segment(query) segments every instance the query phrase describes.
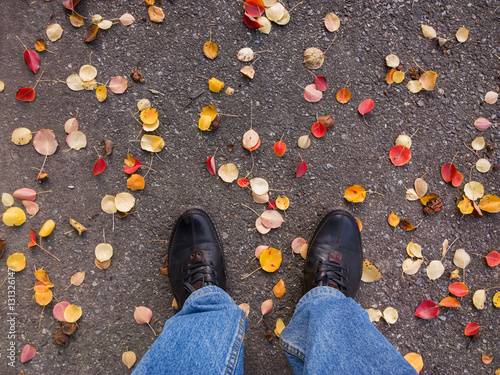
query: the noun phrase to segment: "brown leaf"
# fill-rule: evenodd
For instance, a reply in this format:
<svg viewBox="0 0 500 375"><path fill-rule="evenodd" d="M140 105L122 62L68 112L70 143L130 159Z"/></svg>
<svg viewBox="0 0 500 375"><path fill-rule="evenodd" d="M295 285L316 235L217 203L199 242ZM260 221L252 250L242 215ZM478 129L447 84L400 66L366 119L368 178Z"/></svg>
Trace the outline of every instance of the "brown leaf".
<svg viewBox="0 0 500 375"><path fill-rule="evenodd" d="M168 267L160 267L160 270L162 274L168 276Z"/></svg>
<svg viewBox="0 0 500 375"><path fill-rule="evenodd" d="M145 82L145 79L142 73L136 67L130 74L131 78L136 82L143 83Z"/></svg>
<svg viewBox="0 0 500 375"><path fill-rule="evenodd" d="M5 240L0 240L0 258L4 257L3 256L4 250Z"/></svg>
<svg viewBox="0 0 500 375"><path fill-rule="evenodd" d="M96 36L99 29L98 25L92 24L90 26L86 28L83 36L84 40L84 42L89 42L93 41L96 37Z"/></svg>
<svg viewBox="0 0 500 375"><path fill-rule="evenodd" d="M415 228L409 221L405 220L401 220L399 224L402 229L406 231L410 231L415 229Z"/></svg>
<svg viewBox="0 0 500 375"><path fill-rule="evenodd" d="M319 122L325 125L326 129L329 130L334 127L335 122L334 118L330 115L323 115L325 116L318 117L318 122Z"/></svg>
<svg viewBox="0 0 500 375"><path fill-rule="evenodd" d="M106 152L105 156L111 155L114 149L114 142L109 139L105 138L103 139L104 143L105 152Z"/></svg>
<svg viewBox="0 0 500 375"><path fill-rule="evenodd" d="M73 334L78 328L77 324L75 323L64 322L60 322L61 328L61 332L68 336Z"/></svg>
<svg viewBox="0 0 500 375"><path fill-rule="evenodd" d="M61 330L54 331L53 338L56 343L57 344L61 346L65 346L69 343L70 337L62 332Z"/></svg>

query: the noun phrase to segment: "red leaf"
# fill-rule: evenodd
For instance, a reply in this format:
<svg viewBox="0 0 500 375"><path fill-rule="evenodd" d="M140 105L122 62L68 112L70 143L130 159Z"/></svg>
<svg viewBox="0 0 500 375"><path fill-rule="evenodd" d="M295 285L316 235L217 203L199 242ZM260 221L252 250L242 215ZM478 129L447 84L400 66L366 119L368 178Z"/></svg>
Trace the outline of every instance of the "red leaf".
<svg viewBox="0 0 500 375"><path fill-rule="evenodd" d="M327 90L327 85L326 78L325 78L322 76L316 76L315 80L315 84L316 84L318 90L323 91Z"/></svg>
<svg viewBox="0 0 500 375"><path fill-rule="evenodd" d="M64 5L66 9L73 10L74 8L80 0L64 0L63 5Z"/></svg>
<svg viewBox="0 0 500 375"><path fill-rule="evenodd" d="M251 16L247 13L244 13L243 17L243 21L247 27L252 28L259 28L263 26L258 21L257 23L256 19Z"/></svg>
<svg viewBox="0 0 500 375"><path fill-rule="evenodd" d="M248 14L252 17L257 17L261 16L264 12L265 8L265 6L262 0L246 0L244 4L245 9Z"/></svg>
<svg viewBox="0 0 500 375"><path fill-rule="evenodd" d="M456 172L456 174L453 178L451 182L454 187L456 187L460 186L463 181L464 177L462 173L458 172Z"/></svg>
<svg viewBox="0 0 500 375"><path fill-rule="evenodd" d="M431 319L439 315L439 308L437 304L430 300L427 300L423 302L417 307L415 314L415 316L420 317L424 319Z"/></svg>
<svg viewBox="0 0 500 375"><path fill-rule="evenodd" d="M23 101L32 102L35 98L35 92L34 88L26 87L22 87L17 93L16 97L19 101Z"/></svg>
<svg viewBox="0 0 500 375"><path fill-rule="evenodd" d="M486 257L487 264L491 267L494 267L500 264L500 253L499 253L496 251L491 251Z"/></svg>
<svg viewBox="0 0 500 375"><path fill-rule="evenodd" d="M215 175L215 160L213 156L206 159L206 161L207 167L209 172L213 175Z"/></svg>
<svg viewBox="0 0 500 375"><path fill-rule="evenodd" d="M286 150L286 145L285 143L281 141L278 141L274 144L273 149L274 153L279 157L282 157L284 154Z"/></svg>
<svg viewBox="0 0 500 375"><path fill-rule="evenodd" d="M392 147L390 151L390 155L389 155L392 163L396 166L402 166L408 163L411 158L411 150L406 147L402 145L398 145L393 147Z"/></svg>
<svg viewBox="0 0 500 375"><path fill-rule="evenodd" d="M106 163L103 159L99 157L95 164L93 168L93 174L96 175L97 175L103 172L106 168Z"/></svg>
<svg viewBox="0 0 500 375"><path fill-rule="evenodd" d="M24 53L24 57L27 64L31 69L36 74L39 68L39 57L37 53L35 51L31 50L25 50Z"/></svg>
<svg viewBox="0 0 500 375"><path fill-rule="evenodd" d="M141 162L136 158L134 158L135 162L136 163L132 166L125 165L124 167L124 171L128 174L132 174L136 172L138 168L142 166Z"/></svg>
<svg viewBox="0 0 500 375"><path fill-rule="evenodd" d="M451 284L450 284L448 290L449 288L449 292L454 295L460 297L465 296L468 292L468 287L462 282L455 282Z"/></svg>
<svg viewBox="0 0 500 375"><path fill-rule="evenodd" d="M31 230L30 229L30 233L29 237L31 240L31 241L28 245L27 247L29 248L35 246L36 246L36 235L35 231Z"/></svg>
<svg viewBox="0 0 500 375"><path fill-rule="evenodd" d="M268 206L269 209L276 209L276 201L269 201Z"/></svg>
<svg viewBox="0 0 500 375"><path fill-rule="evenodd" d="M472 322L471 322L467 324L464 330L464 334L467 336L472 336L476 334L479 330L480 328L479 324Z"/></svg>
<svg viewBox="0 0 500 375"><path fill-rule="evenodd" d="M36 353L36 349L28 344L27 344L23 347L20 358L22 364L23 363L24 363L31 360L35 355Z"/></svg>
<svg viewBox="0 0 500 375"><path fill-rule="evenodd" d="M453 180L457 173L457 170L453 163L448 163L444 165L443 165L441 169L441 173L442 177L446 182L450 182Z"/></svg>
<svg viewBox="0 0 500 375"><path fill-rule="evenodd" d="M237 184L241 187L243 188L248 186L249 185L249 181L245 178L240 178L239 180L238 178Z"/></svg>
<svg viewBox="0 0 500 375"><path fill-rule="evenodd" d="M301 177L306 171L307 169L307 165L303 160L298 166L297 168L296 175L297 178Z"/></svg>
<svg viewBox="0 0 500 375"><path fill-rule="evenodd" d="M358 108L359 113L362 115L364 115L372 110L374 106L374 103L372 99L367 99L361 103Z"/></svg>
<svg viewBox="0 0 500 375"><path fill-rule="evenodd" d="M324 136L326 132L326 127L323 123L319 122L315 122L312 126L311 128L311 132L316 138L320 138Z"/></svg>

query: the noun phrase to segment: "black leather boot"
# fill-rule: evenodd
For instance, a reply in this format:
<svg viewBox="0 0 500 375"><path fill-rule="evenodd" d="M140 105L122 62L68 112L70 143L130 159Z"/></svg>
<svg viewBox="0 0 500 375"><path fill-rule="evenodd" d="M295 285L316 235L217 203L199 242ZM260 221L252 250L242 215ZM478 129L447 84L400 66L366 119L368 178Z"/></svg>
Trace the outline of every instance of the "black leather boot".
<svg viewBox="0 0 500 375"><path fill-rule="evenodd" d="M349 212L342 210L334 210L324 216L316 229L309 246L304 271L304 293L317 286L329 286L339 290L348 297L354 297L359 288L362 272L362 261L363 263L361 236L356 219Z"/></svg>
<svg viewBox="0 0 500 375"><path fill-rule="evenodd" d="M168 274L174 295L180 309L191 293L207 285L216 285L226 291L226 279L222 244L214 224L209 214L201 208L192 208L183 213L176 222L171 237L168 250Z"/></svg>

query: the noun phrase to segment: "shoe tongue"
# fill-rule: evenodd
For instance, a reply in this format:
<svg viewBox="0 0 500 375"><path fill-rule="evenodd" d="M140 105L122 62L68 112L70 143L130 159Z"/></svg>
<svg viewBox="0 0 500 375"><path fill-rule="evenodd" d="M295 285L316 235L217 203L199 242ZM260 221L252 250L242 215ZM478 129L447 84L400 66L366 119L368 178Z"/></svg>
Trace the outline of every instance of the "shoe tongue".
<svg viewBox="0 0 500 375"><path fill-rule="evenodd" d="M198 290L202 287L202 282L200 281L195 282L197 283L191 284L193 288L193 289Z"/></svg>

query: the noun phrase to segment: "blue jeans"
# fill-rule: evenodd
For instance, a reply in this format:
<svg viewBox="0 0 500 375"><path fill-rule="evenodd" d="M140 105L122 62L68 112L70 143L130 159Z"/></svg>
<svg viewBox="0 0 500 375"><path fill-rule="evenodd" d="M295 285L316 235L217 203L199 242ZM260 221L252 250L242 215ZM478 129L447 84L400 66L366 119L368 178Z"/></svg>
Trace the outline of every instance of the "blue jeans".
<svg viewBox="0 0 500 375"><path fill-rule="evenodd" d="M280 335L280 343L286 354L294 374L393 374L417 374L413 368L382 335L369 320L368 315L353 299L345 297L341 292L330 287L316 287L303 296L297 305L293 318ZM187 374L243 374L243 344L245 332L248 326L245 314L222 289L214 286L207 286L193 293L186 301L182 310L167 321L161 334L138 364L132 375Z"/></svg>

